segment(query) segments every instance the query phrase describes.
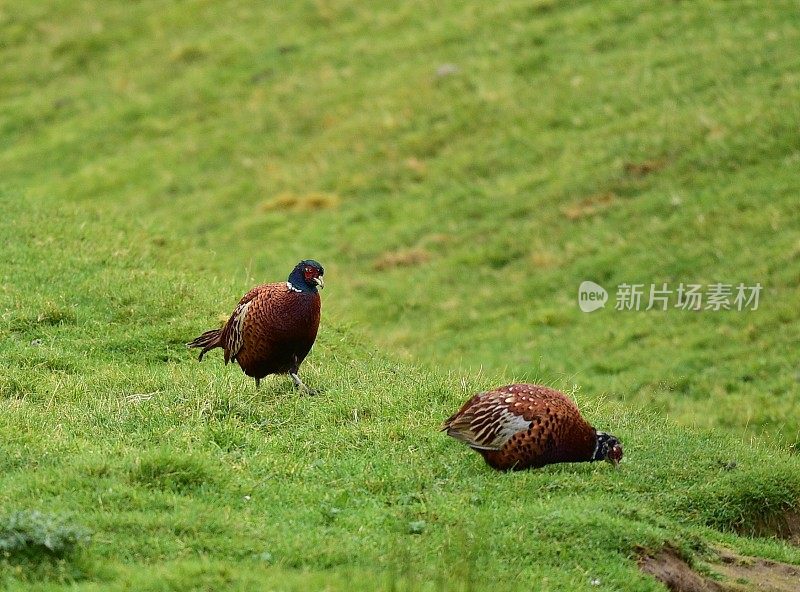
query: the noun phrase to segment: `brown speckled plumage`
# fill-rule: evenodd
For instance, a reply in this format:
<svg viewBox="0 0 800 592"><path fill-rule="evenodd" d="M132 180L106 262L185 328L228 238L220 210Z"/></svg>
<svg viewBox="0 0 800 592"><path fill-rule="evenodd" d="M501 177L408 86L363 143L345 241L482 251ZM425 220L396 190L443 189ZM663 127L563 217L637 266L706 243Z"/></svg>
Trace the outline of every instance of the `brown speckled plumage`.
<svg viewBox="0 0 800 592"><path fill-rule="evenodd" d="M261 285L253 288L241 299L228 321L222 328L206 332L188 344L191 347L201 347L200 361L206 352L217 347L223 348L225 364L235 360L247 375L256 379L256 383L266 376L272 374L290 374L296 386L304 386L297 376L300 365L308 354L316 338L320 320L320 297L315 288L298 289L291 282L281 282ZM317 285L322 287L321 266L319 273L309 280L318 279ZM289 277L299 283L297 278Z"/></svg>
<svg viewBox="0 0 800 592"><path fill-rule="evenodd" d="M608 458L610 454L602 457L617 463L623 452L616 438L598 432L583 418L574 402L561 392L545 386L526 384L512 384L477 394L464 404L459 411L445 421L442 429L449 435L479 452L490 466L499 470L517 470L541 467L548 464L597 460L598 442L611 439L619 450L617 459Z"/></svg>

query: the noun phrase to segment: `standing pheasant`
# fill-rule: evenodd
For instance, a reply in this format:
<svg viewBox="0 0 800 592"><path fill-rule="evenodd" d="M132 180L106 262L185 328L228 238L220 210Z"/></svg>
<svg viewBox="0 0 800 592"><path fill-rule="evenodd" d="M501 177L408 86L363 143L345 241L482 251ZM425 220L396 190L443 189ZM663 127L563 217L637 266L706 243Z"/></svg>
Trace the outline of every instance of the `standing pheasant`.
<svg viewBox="0 0 800 592"><path fill-rule="evenodd" d="M207 331L186 345L202 349L198 359L202 361L204 354L210 350L219 347L224 349L224 363L236 360L246 375L254 378L258 388L261 378L271 374L289 374L295 386L301 388L308 394L317 394L302 382L298 374L299 367L314 343L320 322L320 298L318 290L324 286L322 265L313 260L304 260L297 264L285 282L265 284L254 287L242 298L228 321L221 329Z"/></svg>
<svg viewBox="0 0 800 592"><path fill-rule="evenodd" d="M623 453L620 441L612 435L597 431L581 415L574 402L561 392L545 386L526 384L513 384L477 394L464 404L459 411L444 422L442 429L450 436L466 444L481 454L491 467L498 470L518 470L541 467L547 464L606 460L616 465L621 461Z"/></svg>

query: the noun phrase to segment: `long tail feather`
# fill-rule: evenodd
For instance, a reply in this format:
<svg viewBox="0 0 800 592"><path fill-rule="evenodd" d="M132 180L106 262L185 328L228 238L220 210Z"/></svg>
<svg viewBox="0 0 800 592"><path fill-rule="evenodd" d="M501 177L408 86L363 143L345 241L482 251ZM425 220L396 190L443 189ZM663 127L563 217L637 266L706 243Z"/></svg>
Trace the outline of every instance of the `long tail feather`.
<svg viewBox="0 0 800 592"><path fill-rule="evenodd" d="M199 361L202 361L204 354L210 350L221 346L221 339L222 329L215 329L213 330L207 331L187 344L188 347L202 348L198 358Z"/></svg>

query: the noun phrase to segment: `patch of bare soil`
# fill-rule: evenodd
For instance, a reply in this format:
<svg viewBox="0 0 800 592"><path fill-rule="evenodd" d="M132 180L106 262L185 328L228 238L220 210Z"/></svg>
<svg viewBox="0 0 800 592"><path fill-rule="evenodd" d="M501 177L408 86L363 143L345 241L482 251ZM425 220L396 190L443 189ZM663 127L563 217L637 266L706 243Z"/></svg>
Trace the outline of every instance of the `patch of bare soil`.
<svg viewBox="0 0 800 592"><path fill-rule="evenodd" d="M800 588L800 566L796 566L760 558L742 556L720 548L719 553L720 562L712 565L712 569L729 580L741 583L739 588L731 588L731 590L750 590L768 592L798 592Z"/></svg>
<svg viewBox="0 0 800 592"><path fill-rule="evenodd" d="M640 569L661 581L671 592L727 592L731 588L726 588L717 582L696 572L674 549L664 548L655 555L642 557L639 562Z"/></svg>
<svg viewBox="0 0 800 592"><path fill-rule="evenodd" d="M764 559L738 555L726 549L718 549L718 561L707 564L710 570L721 577L718 580L697 572L673 549L665 548L655 554L641 557L639 563L641 569L661 581L671 592L800 592L800 567Z"/></svg>

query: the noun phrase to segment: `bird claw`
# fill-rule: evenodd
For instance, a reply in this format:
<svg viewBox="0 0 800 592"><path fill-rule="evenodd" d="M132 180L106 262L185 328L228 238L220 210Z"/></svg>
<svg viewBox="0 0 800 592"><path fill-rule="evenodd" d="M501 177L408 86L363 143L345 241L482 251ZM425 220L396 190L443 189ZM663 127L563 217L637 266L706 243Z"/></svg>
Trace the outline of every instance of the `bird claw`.
<svg viewBox="0 0 800 592"><path fill-rule="evenodd" d="M311 388L304 384L296 373L290 373L290 376L293 382L295 388L302 390L305 395L311 396L315 396L319 394L319 391Z"/></svg>
<svg viewBox="0 0 800 592"><path fill-rule="evenodd" d="M316 396L320 394L320 391L311 388L304 385L301 389L307 396Z"/></svg>

